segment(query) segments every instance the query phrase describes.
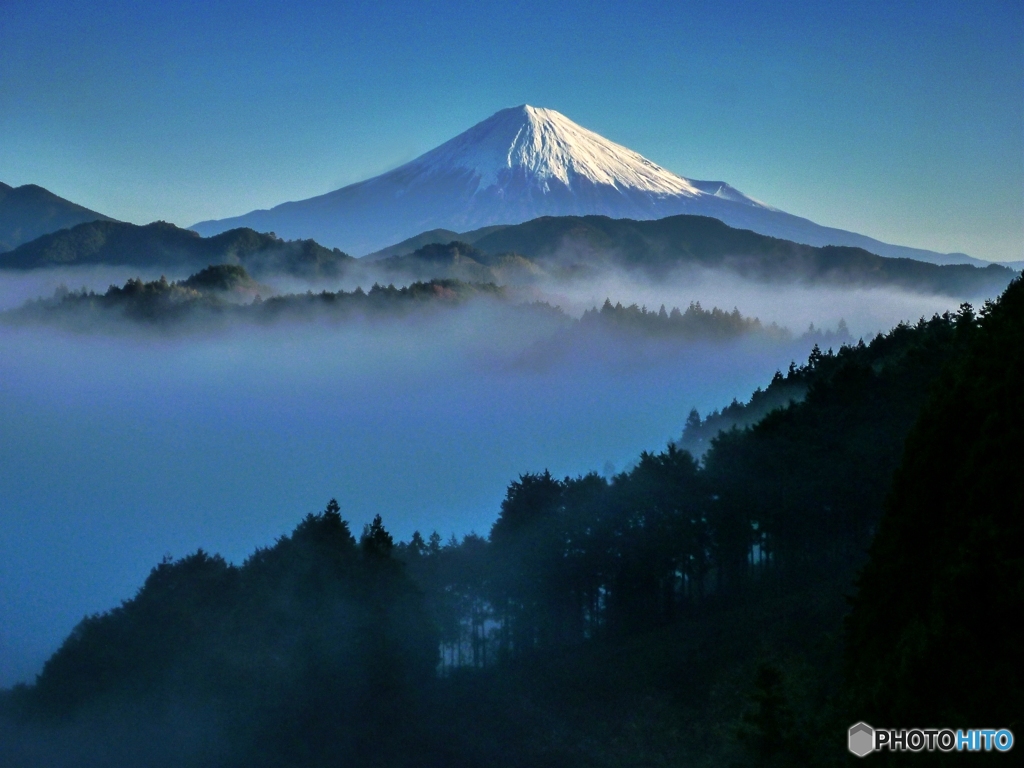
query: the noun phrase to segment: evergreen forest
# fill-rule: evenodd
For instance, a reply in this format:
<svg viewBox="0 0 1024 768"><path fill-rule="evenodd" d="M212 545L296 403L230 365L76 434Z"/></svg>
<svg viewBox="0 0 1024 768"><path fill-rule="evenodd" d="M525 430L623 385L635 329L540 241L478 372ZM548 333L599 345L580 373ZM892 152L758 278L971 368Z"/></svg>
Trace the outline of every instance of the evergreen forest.
<svg viewBox="0 0 1024 768"><path fill-rule="evenodd" d="M558 477L531 467L510 482L489 532L456 538L427 531L397 543L386 529L386 513L353 532L336 500L298 520L294 530L235 565L204 551L158 563L133 598L79 623L32 683L0 693L0 761L7 765L270 766L833 766L857 761L846 750L847 727L861 720L880 726L1004 727L1024 735L1024 631L1016 619L1024 610L1024 283L1018 277L996 301L896 327L868 341L814 348L806 362L780 372L750 399L704 417L693 412L679 439L613 476ZM579 322L669 331L677 325L739 334L756 321L695 306L681 313L617 307L608 303ZM921 765L956 763L963 755L924 752L909 757ZM402 290L430 294L471 289L440 282ZM867 758L880 765L908 762L884 752ZM95 304L122 299L109 294L74 299Z"/></svg>

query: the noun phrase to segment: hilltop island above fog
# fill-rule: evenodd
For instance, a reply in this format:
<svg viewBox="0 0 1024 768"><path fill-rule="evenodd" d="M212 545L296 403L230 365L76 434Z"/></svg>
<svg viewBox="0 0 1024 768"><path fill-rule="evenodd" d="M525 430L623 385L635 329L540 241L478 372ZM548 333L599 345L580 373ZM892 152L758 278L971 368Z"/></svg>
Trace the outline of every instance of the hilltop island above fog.
<svg viewBox="0 0 1024 768"><path fill-rule="evenodd" d="M145 327L188 331L213 328L231 322L315 321L393 320L416 314L437 313L468 306L473 300L488 300L491 308L515 323L529 319L548 328L547 346L568 334L624 338L687 341L723 341L749 336L780 343L792 339L789 330L742 315L739 310L705 309L696 301L682 311L676 307L657 310L605 300L602 306L585 311L580 319L573 319L560 308L540 301L526 302L512 290L490 283L472 283L449 279L438 279L402 286L374 284L369 291L362 290L274 295L274 289L253 279L241 265L210 266L181 281L129 279L123 286L111 286L105 293L59 289L52 298L30 301L18 309L0 313L0 323L65 325L79 330ZM851 340L842 322L838 334L812 330L807 338L839 344Z"/></svg>

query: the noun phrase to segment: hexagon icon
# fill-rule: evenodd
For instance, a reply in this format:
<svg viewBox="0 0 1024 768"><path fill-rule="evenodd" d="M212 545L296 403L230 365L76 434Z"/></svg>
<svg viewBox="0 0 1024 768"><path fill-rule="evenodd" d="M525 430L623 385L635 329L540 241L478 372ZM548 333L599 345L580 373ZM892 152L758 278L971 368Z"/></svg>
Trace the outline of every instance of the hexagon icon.
<svg viewBox="0 0 1024 768"><path fill-rule="evenodd" d="M865 723L860 722L850 727L848 734L848 748L850 752L859 757L863 757L874 750L874 729Z"/></svg>

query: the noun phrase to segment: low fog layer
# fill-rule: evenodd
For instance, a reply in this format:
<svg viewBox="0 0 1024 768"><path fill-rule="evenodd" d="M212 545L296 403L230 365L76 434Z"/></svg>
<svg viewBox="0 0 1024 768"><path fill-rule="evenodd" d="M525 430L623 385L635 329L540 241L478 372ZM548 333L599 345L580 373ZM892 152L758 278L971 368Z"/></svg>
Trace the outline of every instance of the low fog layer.
<svg viewBox="0 0 1024 768"><path fill-rule="evenodd" d="M643 450L658 450L678 436L692 406L705 414L766 384L776 370L806 358L812 340L797 336L809 323L833 328L844 317L855 336L953 307L955 301L875 291L828 292L797 288L768 291L706 277L666 287L624 280L533 292L576 315L609 297L622 302L686 307L692 299L788 325L799 333L790 338L747 337L717 343L591 335L574 348L552 342L550 323L526 322L494 303L474 304L428 315L348 323L298 322L169 335L143 328L110 334L30 327L0 327L0 475L5 519L0 538L0 686L30 679L79 619L130 597L160 558L205 548L237 561L292 528L299 518L334 496L357 531L378 512L395 536L405 540L415 530L449 535L489 531L508 482L523 472L549 468L557 476L622 469ZM33 285L4 282L3 296L26 295ZM122 278L99 271L92 276L97 289Z"/></svg>
<svg viewBox="0 0 1024 768"><path fill-rule="evenodd" d="M902 322L915 322L920 318L955 310L961 301L949 296L918 293L891 288L832 288L793 282L767 285L744 279L727 272L689 268L680 270L663 280L648 280L641 273L620 271L585 280L553 282L522 291L524 296L534 296L558 305L571 314L578 315L590 307L599 306L607 296L624 304L634 303L656 310L662 305L685 307L691 302L700 302L704 307L739 308L744 315L759 318L763 324L776 323L800 335L812 324L818 327L835 328L840 320L844 320L854 338L869 338Z"/></svg>
<svg viewBox="0 0 1024 768"><path fill-rule="evenodd" d="M0 270L0 311L13 309L28 301L42 297L49 297L62 287L71 290L83 289L99 292L106 290L110 285L121 285L128 279L137 277L147 280L154 280L164 275L169 279L180 279L188 276L188 270L169 270L157 268L140 269L136 267L98 265L32 270Z"/></svg>
<svg viewBox="0 0 1024 768"><path fill-rule="evenodd" d="M869 337L901 323L956 309L961 300L952 297L879 287L830 288L797 282L766 284L744 279L728 272L689 267L678 270L662 279L653 280L636 271L612 270L590 278L567 280L544 279L510 288L510 298L521 301L543 301L559 307L572 317L580 317L585 310L601 306L607 297L626 305L635 303L656 311L660 306L685 308L692 302L699 302L706 308L740 309L745 316L758 318L765 324L776 323L800 335L811 325L833 327L843 319L854 337ZM64 268L0 272L0 311L12 309L32 299L52 296L57 289L104 291L111 285L121 285L130 278L154 280L164 274L169 280L186 279L188 270L101 266L79 266ZM261 275L260 282L269 286L269 294L301 293L307 291L369 289L374 282L404 286L412 282L415 277L375 270L367 264L365 273L309 280L287 275Z"/></svg>

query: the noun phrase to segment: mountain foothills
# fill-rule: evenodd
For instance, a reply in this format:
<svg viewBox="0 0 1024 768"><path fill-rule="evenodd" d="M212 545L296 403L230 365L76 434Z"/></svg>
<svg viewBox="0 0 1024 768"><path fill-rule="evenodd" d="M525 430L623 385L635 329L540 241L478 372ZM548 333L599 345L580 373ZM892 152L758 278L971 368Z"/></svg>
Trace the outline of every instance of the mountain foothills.
<svg viewBox="0 0 1024 768"><path fill-rule="evenodd" d="M262 234L246 229L236 229L207 239L163 221L142 226L112 221L95 221L48 234L0 256L0 268L24 270L50 267L99 264L143 268L187 269L222 263L242 264L255 273L279 273L305 277L338 276L354 259L336 249L327 249L312 241L284 241L271 234Z"/></svg>
<svg viewBox="0 0 1024 768"><path fill-rule="evenodd" d="M323 195L227 219L197 223L192 227L206 236L238 227L277 232L288 238L311 238L361 256L427 230L465 231L493 225L519 223L543 216L605 215L612 218L653 219L680 214L711 216L733 226L813 246L838 245L857 247L888 257L910 258L942 264L981 263L964 254L943 254L884 243L852 232L826 227L759 202L721 181L699 181L678 176L634 152L580 126L554 110L525 105L502 110L431 151L392 171Z"/></svg>
<svg viewBox="0 0 1024 768"><path fill-rule="evenodd" d="M845 287L890 286L924 293L949 295L972 300L998 295L1016 273L1003 266L935 265L909 259L884 258L858 248L832 246L812 247L736 229L708 217L681 215L647 222L598 216L541 218L518 225L490 227L467 233L431 232L368 258L355 259L337 249L328 249L311 240L289 241L248 229L236 229L206 238L163 222L140 226L117 222L91 222L44 236L0 256L0 268L21 269L97 264L181 270L226 263L240 264L256 276L283 274L310 279L342 277L362 283L444 279L517 285L545 280L574 281L626 269L656 280L686 269L719 270L761 283L797 282ZM423 242L451 234L458 239L446 243Z"/></svg>
<svg viewBox="0 0 1024 768"><path fill-rule="evenodd" d="M970 306L834 350L815 347L805 364L780 373L748 403L729 406L737 427L710 437L702 461L673 444L612 478L527 472L511 482L489 534L444 542L438 533L395 544L379 516L354 540L336 502L300 520L293 532L236 566L203 552L158 564L134 597L106 613L83 619L30 686L19 686L0 698L0 759L12 765L167 765L607 766L648 765L827 766L846 764L846 728L860 720L893 727L991 725L1020 731L1024 684L1018 657L1024 634L1012 617L1024 611L1023 527L1024 478L1017 465L1024 449L1024 282L1018 279L977 314ZM961 755L921 752L914 762L944 764ZM709 424L694 412L687 425L690 443Z"/></svg>
<svg viewBox="0 0 1024 768"><path fill-rule="evenodd" d="M11 250L46 234L90 221L114 221L108 217L62 198L36 185L25 185L13 188L0 182L0 253Z"/></svg>
<svg viewBox="0 0 1024 768"><path fill-rule="evenodd" d="M1017 273L998 264L980 268L962 264L940 266L911 259L882 257L859 248L834 246L813 247L730 227L720 221L702 216L681 215L644 221L593 216L544 217L513 226L493 227L457 235L456 243L420 245L416 238L406 246L400 244L368 258L384 266L448 262L454 269L475 262L489 267L516 268L507 261L495 263L509 253L523 257L535 271L566 279L593 276L609 270L640 271L655 279L671 275L673 271L697 268L722 271L760 282L799 282L840 286L892 286L923 292L974 298L996 296Z"/></svg>

